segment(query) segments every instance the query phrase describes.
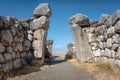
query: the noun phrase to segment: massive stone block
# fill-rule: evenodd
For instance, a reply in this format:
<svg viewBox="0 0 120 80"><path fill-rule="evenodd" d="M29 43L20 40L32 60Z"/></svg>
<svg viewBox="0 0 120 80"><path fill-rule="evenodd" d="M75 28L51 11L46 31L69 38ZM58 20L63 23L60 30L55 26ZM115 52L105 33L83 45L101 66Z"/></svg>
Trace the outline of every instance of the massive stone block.
<svg viewBox="0 0 120 80"><path fill-rule="evenodd" d="M83 62L86 62L90 60L92 56L93 56L91 51L90 48L88 41L87 35L78 24L72 24L71 27L71 29L75 43L76 51L76 55L79 60Z"/></svg>
<svg viewBox="0 0 120 80"><path fill-rule="evenodd" d="M32 45L34 50L35 50L34 53L36 58L41 58L44 54L46 41L47 33L47 31L43 29L38 29L40 30L36 30L34 33L34 40Z"/></svg>
<svg viewBox="0 0 120 80"><path fill-rule="evenodd" d="M46 16L50 17L51 16L51 12L50 7L48 3L43 3L39 5L34 11L34 15L35 17Z"/></svg>

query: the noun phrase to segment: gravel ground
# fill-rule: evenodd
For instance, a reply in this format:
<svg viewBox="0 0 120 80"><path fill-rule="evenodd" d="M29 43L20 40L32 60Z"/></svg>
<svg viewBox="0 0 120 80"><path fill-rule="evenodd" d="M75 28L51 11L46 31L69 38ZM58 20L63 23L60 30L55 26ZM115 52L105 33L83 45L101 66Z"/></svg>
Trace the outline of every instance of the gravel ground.
<svg viewBox="0 0 120 80"><path fill-rule="evenodd" d="M50 66L45 69L41 71L36 72L24 75L19 76L19 79L18 78L13 80L95 80L96 80L93 74L90 73L85 70L85 69L77 67L74 65L66 61L62 60L60 60L60 57L58 57L54 60L48 61L48 65Z"/></svg>

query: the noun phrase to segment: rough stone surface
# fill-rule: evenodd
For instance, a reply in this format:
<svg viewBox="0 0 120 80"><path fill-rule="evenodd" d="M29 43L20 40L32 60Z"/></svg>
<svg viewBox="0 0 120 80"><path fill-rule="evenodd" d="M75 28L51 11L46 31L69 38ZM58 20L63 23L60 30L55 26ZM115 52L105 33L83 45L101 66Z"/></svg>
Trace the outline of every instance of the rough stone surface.
<svg viewBox="0 0 120 80"><path fill-rule="evenodd" d="M0 53L1 53L5 52L5 48L0 42Z"/></svg>
<svg viewBox="0 0 120 80"><path fill-rule="evenodd" d="M34 11L34 15L35 17L46 16L51 16L51 14L50 7L48 3L43 3L39 5Z"/></svg>
<svg viewBox="0 0 120 80"><path fill-rule="evenodd" d="M116 24L119 19L120 21L120 10L118 10L113 14L112 19L112 25L115 25Z"/></svg>
<svg viewBox="0 0 120 80"><path fill-rule="evenodd" d="M30 29L32 30L36 30L41 28L48 27L48 23L49 19L48 20L46 16L42 16L39 18L35 19L31 22L30 23Z"/></svg>
<svg viewBox="0 0 120 80"><path fill-rule="evenodd" d="M2 37L1 42L2 42L4 46L8 46L12 44L11 43L13 42L13 37L10 31L8 30L2 30Z"/></svg>
<svg viewBox="0 0 120 80"><path fill-rule="evenodd" d="M120 34L120 19L115 25L114 27L116 32L119 32Z"/></svg>
<svg viewBox="0 0 120 80"><path fill-rule="evenodd" d="M79 60L83 62L87 62L92 56L92 51L90 49L87 37L87 35L78 24L72 24L71 27L71 29L75 43L76 47L76 55Z"/></svg>
<svg viewBox="0 0 120 80"><path fill-rule="evenodd" d="M76 23L81 27L88 26L89 24L89 20L87 16L82 14L76 14L76 15L70 18L69 19L69 23L72 24Z"/></svg>

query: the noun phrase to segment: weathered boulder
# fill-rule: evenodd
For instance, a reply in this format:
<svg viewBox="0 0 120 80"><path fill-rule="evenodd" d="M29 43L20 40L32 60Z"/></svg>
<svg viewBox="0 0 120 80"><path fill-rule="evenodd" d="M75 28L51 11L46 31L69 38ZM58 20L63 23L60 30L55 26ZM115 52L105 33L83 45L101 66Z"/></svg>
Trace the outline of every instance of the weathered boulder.
<svg viewBox="0 0 120 80"><path fill-rule="evenodd" d="M119 34L116 34L112 36L113 43L118 43L119 45L120 41L120 37Z"/></svg>
<svg viewBox="0 0 120 80"><path fill-rule="evenodd" d="M14 27L15 28L11 28L10 30L13 36L17 35L16 34L16 28Z"/></svg>
<svg viewBox="0 0 120 80"><path fill-rule="evenodd" d="M5 62L4 59L3 55L1 53L0 55L0 64Z"/></svg>
<svg viewBox="0 0 120 80"><path fill-rule="evenodd" d="M115 33L115 28L114 27L110 27L107 31L107 35L109 38L113 36Z"/></svg>
<svg viewBox="0 0 120 80"><path fill-rule="evenodd" d="M116 24L119 19L120 21L120 10L118 10L113 14L112 19L112 25L115 25Z"/></svg>
<svg viewBox="0 0 120 80"><path fill-rule="evenodd" d="M24 28L29 29L30 29L30 24L24 21L24 22L21 23Z"/></svg>
<svg viewBox="0 0 120 80"><path fill-rule="evenodd" d="M95 34L98 35L103 35L106 27L107 26L103 25L101 26L97 26L99 27L95 28Z"/></svg>
<svg viewBox="0 0 120 80"><path fill-rule="evenodd" d="M104 56L109 57L111 57L112 56L111 49L106 48L105 51Z"/></svg>
<svg viewBox="0 0 120 80"><path fill-rule="evenodd" d="M76 15L69 18L69 23L72 24L76 23L77 24L81 27L85 27L90 25L89 20L87 16L83 14L76 14Z"/></svg>
<svg viewBox="0 0 120 80"><path fill-rule="evenodd" d="M71 29L75 43L76 47L76 55L79 60L83 62L85 62L89 61L89 60L93 55L91 49L90 49L87 37L87 35L78 24L72 24L71 27Z"/></svg>
<svg viewBox="0 0 120 80"><path fill-rule="evenodd" d="M100 22L104 24L107 20L109 17L109 15L107 14L102 14L100 17Z"/></svg>
<svg viewBox="0 0 120 80"><path fill-rule="evenodd" d="M73 43L69 43L67 46L68 50L66 55L65 58L65 59L69 59L76 58L75 45Z"/></svg>
<svg viewBox="0 0 120 80"><path fill-rule="evenodd" d="M12 41L13 43L13 37L10 31L8 30L2 30L1 35L2 33L2 37L1 42L4 46L8 46L11 45Z"/></svg>
<svg viewBox="0 0 120 80"><path fill-rule="evenodd" d="M115 32L119 32L120 34L120 20L115 24L114 29L115 27Z"/></svg>
<svg viewBox="0 0 120 80"><path fill-rule="evenodd" d="M41 16L40 18L35 19L31 22L30 23L30 29L32 30L36 30L41 28L45 28L48 27L49 23L48 25L49 22L49 19L45 16Z"/></svg>
<svg viewBox="0 0 120 80"><path fill-rule="evenodd" d="M5 46L4 48L3 44L0 43L0 53L6 52L5 51Z"/></svg>
<svg viewBox="0 0 120 80"><path fill-rule="evenodd" d="M104 24L108 27L110 27L112 24L112 17L110 16L105 22Z"/></svg>
<svg viewBox="0 0 120 80"><path fill-rule="evenodd" d="M26 50L29 50L31 45L31 42L28 40L26 38L23 45Z"/></svg>
<svg viewBox="0 0 120 80"><path fill-rule="evenodd" d="M99 47L97 42L93 42L95 43L90 43L91 50L94 51L98 49Z"/></svg>
<svg viewBox="0 0 120 80"><path fill-rule="evenodd" d="M116 51L119 46L119 44L115 43L112 45L112 50L115 50Z"/></svg>
<svg viewBox="0 0 120 80"><path fill-rule="evenodd" d="M102 42L105 41L105 37L102 35L98 36L97 35L97 40L98 42Z"/></svg>
<svg viewBox="0 0 120 80"><path fill-rule="evenodd" d="M11 59L13 60L17 58L17 56L15 52L12 52L11 55Z"/></svg>
<svg viewBox="0 0 120 80"><path fill-rule="evenodd" d="M52 56L52 48L53 40L48 40L46 41L46 45L45 56L46 58L50 58L51 60Z"/></svg>
<svg viewBox="0 0 120 80"><path fill-rule="evenodd" d="M8 48L7 46L7 51L8 53L12 53L13 51L12 47L10 45Z"/></svg>
<svg viewBox="0 0 120 80"><path fill-rule="evenodd" d="M22 66L21 60L19 59L17 59L13 61L13 65L14 69L19 68Z"/></svg>
<svg viewBox="0 0 120 80"><path fill-rule="evenodd" d="M11 60L12 58L11 54L9 53L4 53L4 55L3 55L6 62Z"/></svg>
<svg viewBox="0 0 120 80"><path fill-rule="evenodd" d="M99 57L100 55L100 49L95 50L93 51L93 55L96 57Z"/></svg>
<svg viewBox="0 0 120 80"><path fill-rule="evenodd" d="M105 49L106 47L106 43L104 42L99 42L99 45L100 49Z"/></svg>
<svg viewBox="0 0 120 80"><path fill-rule="evenodd" d="M8 72L9 70L9 63L4 64L1 66L3 66L3 70L4 72Z"/></svg>
<svg viewBox="0 0 120 80"><path fill-rule="evenodd" d="M34 11L34 15L35 17L46 16L50 17L51 16L51 12L50 7L48 3L41 3L43 4L39 4L39 5Z"/></svg>
<svg viewBox="0 0 120 80"><path fill-rule="evenodd" d="M86 34L88 35L88 39L89 43L96 42L97 40L96 39L96 35L94 34Z"/></svg>
<svg viewBox="0 0 120 80"><path fill-rule="evenodd" d="M31 41L33 40L33 36L30 34L29 33L27 39Z"/></svg>
<svg viewBox="0 0 120 80"><path fill-rule="evenodd" d="M107 39L106 46L108 48L112 48L112 44L113 42L112 38L108 38L110 39Z"/></svg>

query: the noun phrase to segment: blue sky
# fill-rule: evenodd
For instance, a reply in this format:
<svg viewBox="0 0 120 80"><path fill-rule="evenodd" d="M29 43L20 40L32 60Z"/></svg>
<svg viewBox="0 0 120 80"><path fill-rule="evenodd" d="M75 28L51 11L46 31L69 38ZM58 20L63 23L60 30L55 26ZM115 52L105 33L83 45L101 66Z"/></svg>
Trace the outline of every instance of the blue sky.
<svg viewBox="0 0 120 80"><path fill-rule="evenodd" d="M33 17L33 12L36 7L41 3L49 3L51 7L52 15L50 18L50 26L48 34L48 39L50 39L54 40L53 49L54 50L67 50L66 45L70 42L74 42L70 29L70 26L68 22L68 18L76 14L77 13L79 13L87 15L90 19L94 19L99 20L100 15L103 13L110 14L110 15L114 13L116 10L120 9L120 0L0 0L0 14L7 16L12 16L18 18L16 19L21 19Z"/></svg>

